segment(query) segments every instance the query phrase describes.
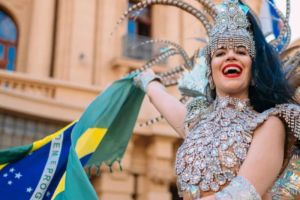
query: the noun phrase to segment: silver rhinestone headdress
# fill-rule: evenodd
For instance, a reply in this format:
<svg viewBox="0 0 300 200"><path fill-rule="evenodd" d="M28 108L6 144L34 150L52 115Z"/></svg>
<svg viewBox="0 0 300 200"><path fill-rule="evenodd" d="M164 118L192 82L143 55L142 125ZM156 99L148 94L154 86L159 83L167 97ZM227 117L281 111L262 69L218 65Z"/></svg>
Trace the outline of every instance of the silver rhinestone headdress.
<svg viewBox="0 0 300 200"><path fill-rule="evenodd" d="M246 13L248 12L248 8L245 6L239 5L238 0L226 0L223 4L218 7L218 12L215 25L212 29L209 35L208 53L212 56L217 49L222 48L226 48L231 49L242 46L246 48L253 59L255 56L255 46L253 38L252 33L248 30L250 25L247 19Z"/></svg>
<svg viewBox="0 0 300 200"><path fill-rule="evenodd" d="M257 23L259 24L259 18L255 17L255 13L246 7L244 2L236 0L223 0L222 6L217 5L211 0L193 0L201 5L199 7L184 0L139 0L138 3L130 7L120 18L116 25L118 25L125 21L128 17L136 19L138 12L152 5L159 5L167 7L175 7L189 14L199 21L203 26L210 40L206 48L198 49L192 57L178 44L165 40L153 39L142 43L147 44L154 43L168 47L166 51L160 52L154 57L150 59L147 63L137 70L138 72L143 71L154 66L171 57L179 55L183 58L184 62L177 66L168 70L161 74L165 86L170 86L177 85L178 79L186 69L191 72L197 63L192 62L199 56L197 52L201 50L204 54L204 57L209 58L210 53L223 46L230 48L241 46L245 46L253 59L256 53L252 34L249 31L249 23L246 16L248 9L252 17L256 18ZM287 56L292 52L300 51L300 46L294 46L288 49L291 37L291 30L289 25L290 7L290 0L286 0L286 12L284 13L276 7L276 5L269 0L266 1L274 10L277 16L276 20L282 22L279 35L268 43L276 50L283 62L283 67L288 79L296 83L300 80L298 74L299 65L293 64L299 61L299 57ZM194 95L195 91L190 92L183 94L187 96ZM198 38L198 41L206 41L206 38ZM208 55L206 50L210 50ZM297 84L295 87L299 87ZM205 65L200 66L205 67Z"/></svg>

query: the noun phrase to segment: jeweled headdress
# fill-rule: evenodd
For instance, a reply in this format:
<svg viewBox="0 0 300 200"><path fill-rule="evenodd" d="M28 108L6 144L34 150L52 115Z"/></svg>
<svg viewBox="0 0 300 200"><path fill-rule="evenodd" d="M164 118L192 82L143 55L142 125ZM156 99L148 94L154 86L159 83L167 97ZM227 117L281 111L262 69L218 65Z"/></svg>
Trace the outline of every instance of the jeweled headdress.
<svg viewBox="0 0 300 200"><path fill-rule="evenodd" d="M183 0L143 0L129 8L123 15L120 19L118 23L119 24L124 21L126 17L129 17L138 11L152 5L162 5L176 7L192 15L198 19L203 25L210 39L208 43L214 43L211 39L216 38L212 36L227 28L226 33L234 33L233 29L240 30L244 30L249 32L249 24L246 15L249 9L247 6L241 5L238 0L224 0L221 6L215 4L210 0L194 0L201 4L205 12L195 7L188 3ZM288 45L290 41L290 29L288 21L289 16L290 12L290 0L287 0L287 9L285 17L282 12L271 2L269 2L271 6L275 9L280 19L283 23L279 36L275 39L269 42L279 53L284 51ZM179 49L172 44L170 51L174 52L167 55L181 54L185 58L186 54L182 53L182 49ZM186 69L191 69L192 67L189 62L184 62ZM242 33L236 32L240 35L246 35L248 32ZM149 41L150 42L158 42L157 40ZM163 58L158 57L158 62ZM252 55L255 52L248 52ZM159 40L162 44L164 41ZM166 58L166 55L161 57ZM240 39L246 39L245 37ZM167 44L171 44L168 41Z"/></svg>
<svg viewBox="0 0 300 200"><path fill-rule="evenodd" d="M225 0L222 4L218 6L218 13L216 18L216 22L209 34L209 40L208 49L210 54L213 55L216 50L221 48L232 49L241 46L246 47L251 57L254 58L255 56L255 46L252 34L250 30L250 25L247 19L246 15L249 10L247 6L239 5L238 0Z"/></svg>
<svg viewBox="0 0 300 200"><path fill-rule="evenodd" d="M255 57L255 45L253 41L251 31L249 28L249 23L246 16L247 12L251 12L253 14L247 7L239 3L241 1L235 0L226 0L221 3L224 5L217 5L210 0L194 0L203 6L199 9L188 3L183 0L142 0L128 9L121 17L117 24L119 24L124 21L128 17L132 17L136 18L136 13L151 5L162 5L176 7L192 15L202 23L208 36L208 49L210 53L215 51L218 45L223 45L235 47L241 45L246 47L251 57ZM181 64L166 72L161 74L163 81L166 86L178 85L178 78L186 69L189 70L193 69L200 54L201 49L197 50L195 54L190 57L182 47L176 43L164 40L153 39L143 43L140 45L146 45L150 43L159 43L169 47L149 61L141 68L137 71L142 71L153 66L158 63L172 56L178 55L182 56L184 63ZM281 28L279 36L273 40L269 42L278 53L282 55L286 49L290 41L290 29L288 21L290 13L290 0L286 0L287 9L285 15L271 2L267 1L273 7L283 24ZM284 69L289 69L289 72L296 71L297 66L292 69L287 67L289 59L284 59ZM190 93L186 93L185 95L195 95L195 91ZM227 14L223 14L224 11Z"/></svg>
<svg viewBox="0 0 300 200"><path fill-rule="evenodd" d="M154 39L140 44L147 45L153 43L158 43L167 47L153 58L144 64L138 71L142 71L155 65L169 58L169 57L178 55L182 57L184 62L163 73L159 74L165 86L169 86L178 85L183 97L188 96L201 96L205 92L204 88L208 81L203 79L206 72L205 68L204 57L212 54L217 49L221 47L232 48L240 46L246 47L251 57L254 58L256 54L255 49L256 49L253 38L250 25L247 18L249 11L253 17L255 15L242 1L234 0L224 0L221 4L217 5L211 0L194 0L201 5L201 9L195 7L189 3L182 0L143 0L129 8L121 17L117 24L121 23L128 17L136 18L136 13L151 5L161 5L175 7L180 9L192 15L202 23L207 34L207 38L203 40L207 42L206 48L198 49L195 54L191 56L179 45L170 41ZM286 0L286 7L287 9L285 15L270 1L268 2L275 10L279 19L276 20L283 22L278 37L268 43L278 52L281 57L283 62L283 68L286 73L286 78L296 83L299 83L299 73L300 57L288 57L286 53L291 51L286 47L289 45L291 33L288 21L290 13L290 0ZM295 52L300 46L293 49ZM197 75L200 71L203 75Z"/></svg>
<svg viewBox="0 0 300 200"><path fill-rule="evenodd" d="M190 128L189 124L202 120L203 126L202 130L196 129L192 135L190 130L186 140L188 142L185 149L179 151L179 158L176 162L176 173L178 176L179 190L186 192L190 198L197 199L200 197L199 186L202 191L218 191L227 181L231 181L235 174L227 169L234 168L234 163L241 162L236 159L244 159L246 155L246 151L245 147L250 144L251 140L247 135L253 133L254 129L271 115L278 116L288 125L288 130L295 138L300 139L299 114L299 106L288 104L282 104L266 111L259 116L242 119L240 122L256 120L256 122L245 126L248 131L244 132L247 138L239 140L236 134L240 132L235 124L232 133L232 140L227 140L231 132L227 126L235 120L241 113L232 115L232 121L228 120L228 116L223 116L217 117L217 114L208 116L205 112L213 112L209 108L218 104L210 104L205 94L207 86L210 82L207 78L208 76L207 58L212 56L217 49L222 48L233 49L241 46L246 47L250 55L254 61L266 61L261 63L266 65L267 59L276 60L275 65L268 66L281 66L277 60L277 56L264 39L264 37L255 20L255 16L251 13L250 9L238 0L225 0L218 6L208 0L197 0L207 12L203 12L183 0L145 0L136 4L127 11L122 17L119 23L136 11L140 10L150 5L164 5L176 7L187 12L197 18L203 25L207 33L208 39L206 47L200 49L190 58L183 48L177 44L169 41L161 40L151 40L140 45L145 45L151 43L161 43L168 46L154 58L147 62L139 71L149 68L167 58L176 55L181 55L184 61L182 64L160 75L165 86L178 85L183 97L196 97L187 104L187 114L185 124ZM290 1L287 0L287 11L285 16L277 9L273 3L269 2L274 8L283 24L279 36L269 43L278 53L282 57L286 78L297 84L294 86L299 88L300 56L300 52L291 58L285 56L285 53L291 51L286 49L290 41L290 30L288 22L290 10ZM286 183L294 183L290 176L283 176L275 190L287 187ZM295 172L299 172L299 165L290 165L285 174L292 174L295 178ZM226 126L228 129L220 131L223 137L224 145L215 136L216 130L222 130L217 126ZM248 141L249 144L235 144L233 148L234 153L225 151L229 146L233 144L235 140ZM148 125L153 123L162 118L162 116L148 121L143 125ZM219 154L219 149L214 147L221 147L222 152L222 159L216 159ZM249 199L260 199L256 193ZM210 129L208 128L209 120L213 121ZM199 141L205 145L195 146ZM217 121L223 117L225 123ZM218 162L223 162L224 170ZM295 186L290 191L295 192ZM201 127L198 122L196 127ZM214 136L210 135L213 130ZM261 45L256 45L254 41ZM213 91L212 87L209 91ZM261 55L256 56L256 53ZM234 102L229 103L234 105Z"/></svg>

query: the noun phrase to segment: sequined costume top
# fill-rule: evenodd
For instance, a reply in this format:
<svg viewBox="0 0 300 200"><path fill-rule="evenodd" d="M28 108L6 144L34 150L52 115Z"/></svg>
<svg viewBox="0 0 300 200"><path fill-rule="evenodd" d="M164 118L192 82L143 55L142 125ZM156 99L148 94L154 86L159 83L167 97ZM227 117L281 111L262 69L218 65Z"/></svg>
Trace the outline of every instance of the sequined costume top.
<svg viewBox="0 0 300 200"><path fill-rule="evenodd" d="M299 106L291 104L284 104L268 110L262 113L256 112L250 105L248 100L244 101L233 98L226 97L222 98L218 98L210 105L204 102L201 98L197 98L190 102L187 107L188 113L186 119L186 124L188 132L187 136L185 140L178 150L176 157L176 171L179 194L186 197L187 196L191 199L195 199L200 197L207 192L216 192L229 183L237 174L241 165L245 159L252 140L253 134L257 127L265 121L270 115L274 115L283 119L288 125L291 131L299 138L300 130L300 114L300 110ZM300 175L299 173L300 163L294 164L294 168L298 169L298 174L293 175L293 180L297 186L292 189L300 190ZM273 194L278 194L283 183L288 179L283 177L281 183L277 182L277 190L274 186ZM294 169L289 171L293 173L297 173Z"/></svg>

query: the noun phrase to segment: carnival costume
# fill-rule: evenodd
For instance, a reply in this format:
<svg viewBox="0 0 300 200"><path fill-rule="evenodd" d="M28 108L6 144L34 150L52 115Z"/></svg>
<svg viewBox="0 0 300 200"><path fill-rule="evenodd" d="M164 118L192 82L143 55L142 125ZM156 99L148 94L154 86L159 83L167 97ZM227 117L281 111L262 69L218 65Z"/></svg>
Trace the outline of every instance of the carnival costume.
<svg viewBox="0 0 300 200"><path fill-rule="evenodd" d="M124 16L128 15L132 12L154 4L159 4L175 6L190 13L202 22L209 36L208 44L197 52L191 61L184 50L178 45L171 42L155 40L149 42L160 42L170 45L169 49L147 63L142 70L150 67L162 59L177 54L182 55L185 61L184 65L180 66L169 72L161 74L162 78L155 76L142 80L137 78L137 84L145 90L150 81L158 79L166 85L176 84L172 78L175 74L182 73L183 67L191 71L185 72L178 82L179 89L184 96L193 97L187 104L187 114L185 122L187 135L183 143L178 150L175 164L179 193L186 198L193 199L198 199L206 192L215 192L216 199L229 200L247 199L252 200L257 200L261 198L249 181L243 177L237 176L239 169L246 157L251 144L254 131L271 116L277 116L285 123L288 134L288 138L294 142L289 148L286 158L288 165L270 190L273 199L293 199L300 196L300 168L299 149L296 148L295 141L300 139L300 106L295 104L280 104L272 108L259 113L251 105L250 100L242 100L229 97L219 97L213 98L211 92L214 88L210 68L207 64L216 50L221 48L232 49L242 46L246 48L251 58L263 55L256 55L256 49L254 40L246 14L250 11L248 7L235 0L226 0L218 6L207 0L197 0L206 9L207 15L187 3L179 0L147 0L134 5ZM284 24L279 36L270 43L278 54L284 54L290 41L290 29L288 24L289 10L289 1L287 1L287 12L285 16L273 5ZM284 69L288 69L286 74L290 77L299 65L299 57L291 57L283 60ZM212 25L209 21L208 15L216 22Z"/></svg>

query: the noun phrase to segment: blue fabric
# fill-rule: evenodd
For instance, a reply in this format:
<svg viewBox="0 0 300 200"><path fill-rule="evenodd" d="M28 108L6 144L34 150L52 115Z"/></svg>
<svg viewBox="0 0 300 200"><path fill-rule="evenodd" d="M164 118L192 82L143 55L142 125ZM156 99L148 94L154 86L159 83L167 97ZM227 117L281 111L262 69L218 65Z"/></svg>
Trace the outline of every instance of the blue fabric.
<svg viewBox="0 0 300 200"><path fill-rule="evenodd" d="M270 11L272 18L272 24L274 36L277 38L278 37L280 33L279 26L279 21L278 23L279 16L276 11L273 7L273 6L269 4ZM270 0L270 2L274 4L274 0Z"/></svg>
<svg viewBox="0 0 300 200"><path fill-rule="evenodd" d="M48 143L32 153L28 155L24 158L15 162L9 164L0 170L0 188L1 200L19 200L30 199L32 195L40 180L43 179L42 174L45 168L47 162L51 144L51 142ZM66 170L66 164L68 159L71 142L71 133L73 129L74 124L64 131L63 136L62 147L58 162L57 167L52 180L46 190L45 195L42 199L47 200L51 198L61 178ZM88 155L81 159L81 164L84 165L89 159L90 155Z"/></svg>

